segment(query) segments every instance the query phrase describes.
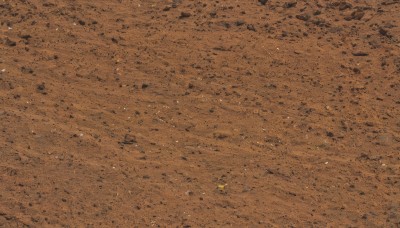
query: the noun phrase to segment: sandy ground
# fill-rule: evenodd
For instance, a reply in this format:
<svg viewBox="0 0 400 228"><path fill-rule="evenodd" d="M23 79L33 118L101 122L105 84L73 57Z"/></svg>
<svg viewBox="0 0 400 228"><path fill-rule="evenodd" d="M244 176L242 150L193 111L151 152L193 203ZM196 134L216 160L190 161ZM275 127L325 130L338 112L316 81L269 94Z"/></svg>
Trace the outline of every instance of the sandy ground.
<svg viewBox="0 0 400 228"><path fill-rule="evenodd" d="M207 0L0 0L0 227L270 227L400 227L400 0L308 1Z"/></svg>

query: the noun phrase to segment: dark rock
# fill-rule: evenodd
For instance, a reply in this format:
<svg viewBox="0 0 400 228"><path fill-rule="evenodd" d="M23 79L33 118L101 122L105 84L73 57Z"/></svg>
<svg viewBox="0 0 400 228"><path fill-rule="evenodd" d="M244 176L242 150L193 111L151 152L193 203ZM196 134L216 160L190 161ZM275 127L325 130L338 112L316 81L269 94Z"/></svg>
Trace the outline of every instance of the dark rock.
<svg viewBox="0 0 400 228"><path fill-rule="evenodd" d="M187 18L191 16L191 13L187 12L181 12L181 14L179 18L184 19L182 18Z"/></svg>
<svg viewBox="0 0 400 228"><path fill-rule="evenodd" d="M248 23L247 28L248 30L252 31L256 31L255 27L253 26L255 25L249 24Z"/></svg>
<svg viewBox="0 0 400 228"><path fill-rule="evenodd" d="M221 25L226 28L230 28L232 26L227 22L221 22Z"/></svg>
<svg viewBox="0 0 400 228"><path fill-rule="evenodd" d="M209 13L211 17L215 18L217 15L216 11L213 11Z"/></svg>
<svg viewBox="0 0 400 228"><path fill-rule="evenodd" d="M124 144L133 144L137 143L136 137L132 135L128 134L127 133L124 137L124 140L121 142Z"/></svg>
<svg viewBox="0 0 400 228"><path fill-rule="evenodd" d="M32 74L33 72L33 70L31 68L27 67L23 67L25 66L21 67L21 72L25 74Z"/></svg>
<svg viewBox="0 0 400 228"><path fill-rule="evenodd" d="M225 139L229 137L229 134L225 132L214 132L213 135L214 138L217 139L221 140Z"/></svg>
<svg viewBox="0 0 400 228"><path fill-rule="evenodd" d="M149 87L149 84L143 83L141 87L143 89L145 89Z"/></svg>
<svg viewBox="0 0 400 228"><path fill-rule="evenodd" d="M243 20L239 20L235 22L236 26L240 26L245 24L245 21Z"/></svg>
<svg viewBox="0 0 400 228"><path fill-rule="evenodd" d="M296 15L296 18L300 20L307 21L311 18L310 17L308 14L302 14L300 15Z"/></svg>
<svg viewBox="0 0 400 228"><path fill-rule="evenodd" d="M379 28L379 33L383 36L390 37L388 33L388 31L383 28Z"/></svg>
<svg viewBox="0 0 400 228"><path fill-rule="evenodd" d="M40 83L42 84L37 85L37 90L38 92L43 94L47 94L45 84L44 83Z"/></svg>
<svg viewBox="0 0 400 228"><path fill-rule="evenodd" d="M348 21L353 20L360 20L364 17L365 13L363 11L357 10L355 12L354 10L351 14L351 15L345 17L344 19Z"/></svg>
<svg viewBox="0 0 400 228"><path fill-rule="evenodd" d="M347 9L351 9L352 7L353 6L349 3L345 2L341 2L339 5L339 10L342 11Z"/></svg>
<svg viewBox="0 0 400 228"><path fill-rule="evenodd" d="M7 46L13 47L16 46L17 43L16 42L9 39L10 38L5 38L3 43Z"/></svg>
<svg viewBox="0 0 400 228"><path fill-rule="evenodd" d="M370 158L367 154L363 153L362 152L358 158L358 160L370 160Z"/></svg>
<svg viewBox="0 0 400 228"><path fill-rule="evenodd" d="M317 16L321 14L322 12L320 10L316 10L313 14L315 16Z"/></svg>
<svg viewBox="0 0 400 228"><path fill-rule="evenodd" d="M181 4L181 0L173 0L172 7L173 8L177 8L179 4L180 5Z"/></svg>
<svg viewBox="0 0 400 228"><path fill-rule="evenodd" d="M118 44L118 40L117 39L113 37L112 39L111 37L112 42L116 44Z"/></svg>
<svg viewBox="0 0 400 228"><path fill-rule="evenodd" d="M21 35L20 38L27 40L31 38L32 38L32 36L27 34L28 35Z"/></svg>
<svg viewBox="0 0 400 228"><path fill-rule="evenodd" d="M352 52L353 56L368 56L369 54L365 52L353 52L353 54Z"/></svg>
<svg viewBox="0 0 400 228"><path fill-rule="evenodd" d="M364 17L365 13L362 11L356 10L358 11L354 11L351 15L354 20L360 20Z"/></svg>
<svg viewBox="0 0 400 228"><path fill-rule="evenodd" d="M328 137L334 137L334 134L333 133L328 131L326 134Z"/></svg>
<svg viewBox="0 0 400 228"><path fill-rule="evenodd" d="M265 4L269 1L267 0L259 0L259 4L263 5L267 5Z"/></svg>
<svg viewBox="0 0 400 228"><path fill-rule="evenodd" d="M284 3L283 7L286 8L291 8L296 6L297 4L297 2L295 1L291 1L293 2L288 2Z"/></svg>

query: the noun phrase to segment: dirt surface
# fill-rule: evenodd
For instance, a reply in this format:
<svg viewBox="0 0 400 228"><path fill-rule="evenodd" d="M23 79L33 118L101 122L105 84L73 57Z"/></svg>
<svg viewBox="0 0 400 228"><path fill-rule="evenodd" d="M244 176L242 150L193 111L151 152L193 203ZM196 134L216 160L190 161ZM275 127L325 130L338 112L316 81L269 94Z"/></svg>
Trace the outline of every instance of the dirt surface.
<svg viewBox="0 0 400 228"><path fill-rule="evenodd" d="M76 227L136 227L150 226L173 227L312 227L399 227L400 222L400 0L330 1L315 0L309 1L247 0L243 1L153 0L0 0L0 227Z"/></svg>

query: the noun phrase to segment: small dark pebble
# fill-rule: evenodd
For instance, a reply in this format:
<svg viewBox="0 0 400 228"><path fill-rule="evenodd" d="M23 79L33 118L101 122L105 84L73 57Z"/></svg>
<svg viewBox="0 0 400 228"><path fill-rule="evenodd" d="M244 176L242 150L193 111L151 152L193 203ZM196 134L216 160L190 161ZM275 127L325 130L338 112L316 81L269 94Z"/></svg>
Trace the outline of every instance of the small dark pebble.
<svg viewBox="0 0 400 228"><path fill-rule="evenodd" d="M347 9L351 9L352 7L353 6L349 3L345 2L341 2L339 5L339 10L342 11Z"/></svg>
<svg viewBox="0 0 400 228"><path fill-rule="evenodd" d="M248 23L247 28L248 30L252 31L256 31L255 27L253 26L255 25L249 24Z"/></svg>
<svg viewBox="0 0 400 228"><path fill-rule="evenodd" d="M357 10L355 11L353 11L351 15L345 17L344 19L348 21L355 20L360 20L364 17L365 13L363 11Z"/></svg>
<svg viewBox="0 0 400 228"><path fill-rule="evenodd" d="M118 40L117 39L113 37L112 39L111 37L112 42L118 44Z"/></svg>
<svg viewBox="0 0 400 228"><path fill-rule="evenodd" d="M17 43L16 42L11 40L8 38L7 37L4 41L4 44L8 46L12 47L16 46Z"/></svg>
<svg viewBox="0 0 400 228"><path fill-rule="evenodd" d="M361 73L361 70L358 68L354 68L353 71L354 73L359 74Z"/></svg>
<svg viewBox="0 0 400 228"><path fill-rule="evenodd" d="M141 87L143 89L145 89L149 87L149 84L143 83Z"/></svg>
<svg viewBox="0 0 400 228"><path fill-rule="evenodd" d="M124 140L121 142L124 144L133 144L137 143L136 137L132 135L128 134L127 133L124 137Z"/></svg>
<svg viewBox="0 0 400 228"><path fill-rule="evenodd" d="M329 137L334 137L334 134L332 132L328 132L325 134Z"/></svg>
<svg viewBox="0 0 400 228"><path fill-rule="evenodd" d="M173 8L177 8L180 3L180 0L173 0L172 7Z"/></svg>
<svg viewBox="0 0 400 228"><path fill-rule="evenodd" d="M388 32L388 31L383 28L380 28L379 31L379 33L383 36L389 37Z"/></svg>
<svg viewBox="0 0 400 228"><path fill-rule="evenodd" d="M232 26L227 22L222 22L221 25L228 29Z"/></svg>
<svg viewBox="0 0 400 228"><path fill-rule="evenodd" d="M210 12L210 16L214 18L215 16L216 18L217 13L215 11L211 11L213 12Z"/></svg>
<svg viewBox="0 0 400 228"><path fill-rule="evenodd" d="M356 10L358 11L354 11L351 15L352 17L353 18L351 19L360 20L364 17L365 13L362 11Z"/></svg>
<svg viewBox="0 0 400 228"><path fill-rule="evenodd" d="M297 4L297 2L293 1L291 2L287 2L284 4L284 8L291 8L296 6Z"/></svg>
<svg viewBox="0 0 400 228"><path fill-rule="evenodd" d="M32 74L33 72L33 70L29 67L23 67L25 66L21 67L21 72L25 74Z"/></svg>
<svg viewBox="0 0 400 228"><path fill-rule="evenodd" d="M33 37L30 35L21 35L20 37L23 39L27 40Z"/></svg>
<svg viewBox="0 0 400 228"><path fill-rule="evenodd" d="M369 54L365 52L353 52L353 54L352 52L353 56L368 56Z"/></svg>
<svg viewBox="0 0 400 228"><path fill-rule="evenodd" d="M245 21L243 20L239 20L235 22L236 26L240 26L245 24Z"/></svg>
<svg viewBox="0 0 400 228"><path fill-rule="evenodd" d="M46 88L44 83L37 85L37 91L43 94L48 94L45 92Z"/></svg>
<svg viewBox="0 0 400 228"><path fill-rule="evenodd" d="M191 16L191 13L187 12L181 12L180 18L182 19L183 18L187 18Z"/></svg>
<svg viewBox="0 0 400 228"><path fill-rule="evenodd" d="M307 21L311 18L310 17L308 14L302 14L300 15L296 15L296 18L300 20Z"/></svg>
<svg viewBox="0 0 400 228"><path fill-rule="evenodd" d="M322 12L320 10L316 10L313 14L313 15L317 16L321 14Z"/></svg>

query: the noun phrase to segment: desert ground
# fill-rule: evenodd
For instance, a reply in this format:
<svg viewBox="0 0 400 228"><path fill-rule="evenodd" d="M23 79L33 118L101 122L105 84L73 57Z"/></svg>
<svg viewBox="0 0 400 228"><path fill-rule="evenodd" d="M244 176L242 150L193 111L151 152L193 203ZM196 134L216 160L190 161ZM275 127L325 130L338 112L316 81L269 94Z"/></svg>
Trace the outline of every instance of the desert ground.
<svg viewBox="0 0 400 228"><path fill-rule="evenodd" d="M0 0L0 227L400 227L400 0L297 0L240 0Z"/></svg>

